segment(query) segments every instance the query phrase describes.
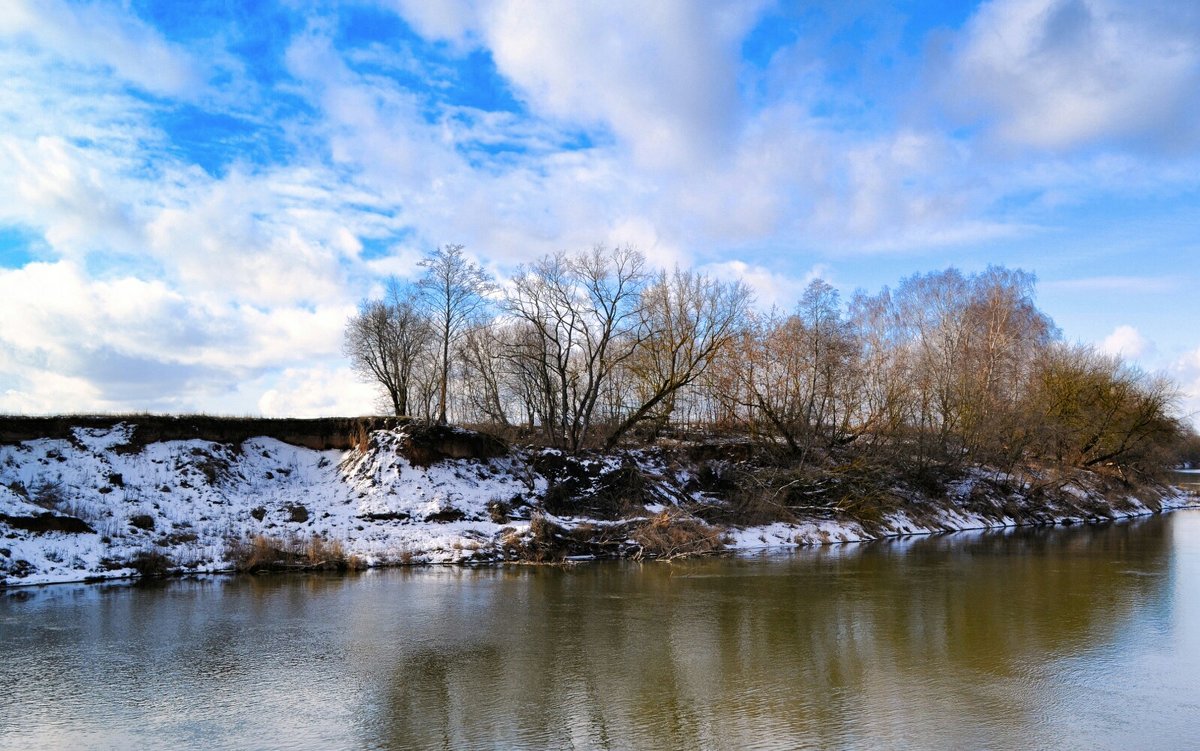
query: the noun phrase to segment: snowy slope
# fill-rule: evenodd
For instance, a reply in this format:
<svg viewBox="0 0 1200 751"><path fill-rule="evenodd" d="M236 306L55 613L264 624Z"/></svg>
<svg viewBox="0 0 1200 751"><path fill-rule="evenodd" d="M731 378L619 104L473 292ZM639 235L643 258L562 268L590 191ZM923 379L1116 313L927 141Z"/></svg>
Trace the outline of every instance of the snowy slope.
<svg viewBox="0 0 1200 751"><path fill-rule="evenodd" d="M406 458L404 429L374 432L367 449L318 451L258 437L236 446L201 440L166 441L141 445L133 440L134 426L119 423L109 429L75 428L68 440L46 439L0 446L0 581L10 586L134 575L127 563L141 551L159 551L184 570L207 572L230 569L229 542L263 535L278 539L308 540L320 536L374 566L400 562L454 562L496 560L502 556L502 541L529 535L531 514L539 514L548 479L534 469L554 452L540 451L541 463L522 450L492 459L452 459L418 467ZM930 512L895 515L869 531L858 523L824 520L727 530L726 546L735 549L855 541L881 536L980 528L1015 523L1001 514L981 515L967 503L974 482L970 477ZM632 461L651 483L645 514L654 514L683 498L687 469L673 471L652 456L631 452L593 462L602 471L613 471ZM586 524L595 527L616 522L558 516L542 514L564 528ZM27 527L64 525L62 518L91 531L36 531ZM1118 515L1146 514L1151 509L1131 497ZM1052 513L1052 520L1086 518L1063 506ZM505 507L504 514L492 515L494 503ZM1187 499L1181 496L1168 502L1181 506Z"/></svg>
<svg viewBox="0 0 1200 751"><path fill-rule="evenodd" d="M459 460L416 468L396 450L397 434L380 433L377 448L369 451L314 451L267 438L253 438L236 447L198 440L129 445L131 426L117 425L110 430L74 429L72 440L38 440L0 447L0 515L30 518L49 512L81 519L95 531L89 533L31 532L0 521L0 571L10 585L127 576L134 572L118 564L145 550L157 550L190 571L227 570L226 551L228 540L263 535L280 538L322 536L374 565L403 560L441 562L467 559L505 528L521 532L527 521L501 525L489 519L488 502L544 490L544 482L529 478L519 459Z"/></svg>

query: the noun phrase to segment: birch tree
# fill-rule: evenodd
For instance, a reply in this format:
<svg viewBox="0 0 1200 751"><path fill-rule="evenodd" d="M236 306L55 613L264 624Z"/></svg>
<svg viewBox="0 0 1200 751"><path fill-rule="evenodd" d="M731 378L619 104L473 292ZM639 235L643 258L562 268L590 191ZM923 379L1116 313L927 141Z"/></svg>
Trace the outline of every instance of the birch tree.
<svg viewBox="0 0 1200 751"><path fill-rule="evenodd" d="M448 387L455 349L468 325L487 308L487 296L494 288L491 278L482 268L463 255L463 246L450 244L437 248L419 263L426 270L418 284L425 297L437 338L439 375L438 382L437 421L443 424L447 422Z"/></svg>

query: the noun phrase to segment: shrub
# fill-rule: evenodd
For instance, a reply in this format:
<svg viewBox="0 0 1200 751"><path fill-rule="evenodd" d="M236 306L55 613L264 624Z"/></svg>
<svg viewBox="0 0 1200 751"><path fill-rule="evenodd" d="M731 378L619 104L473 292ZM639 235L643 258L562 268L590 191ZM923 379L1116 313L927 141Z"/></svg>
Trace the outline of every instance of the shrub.
<svg viewBox="0 0 1200 751"><path fill-rule="evenodd" d="M307 543L304 550L305 556L309 565L319 567L331 564L338 565L344 565L346 561L346 555L341 540L328 541L319 536L313 536Z"/></svg>
<svg viewBox="0 0 1200 751"><path fill-rule="evenodd" d="M174 565L168 556L158 551L149 549L140 551L133 556L127 563L128 567L133 568L141 578L161 578L170 574Z"/></svg>
<svg viewBox="0 0 1200 751"><path fill-rule="evenodd" d="M155 519L149 514L139 514L129 517L129 524L136 528L149 531L155 529Z"/></svg>
<svg viewBox="0 0 1200 751"><path fill-rule="evenodd" d="M711 527L693 518L665 510L653 517L646 523L634 530L632 538L641 548L640 555L663 559L667 559L718 552L724 548L722 529Z"/></svg>
<svg viewBox="0 0 1200 751"><path fill-rule="evenodd" d="M369 450L371 436L369 428L366 424L359 422L352 427L350 433L350 441L352 448L356 449L361 453L365 453Z"/></svg>
<svg viewBox="0 0 1200 751"><path fill-rule="evenodd" d="M512 511L511 507L506 501L497 499L491 501L488 505L488 509L489 515L492 521L497 524L506 524L509 520L509 515Z"/></svg>
<svg viewBox="0 0 1200 751"><path fill-rule="evenodd" d="M264 570L271 570L281 566L285 561L282 541L263 535L257 535L247 540L236 539L229 542L227 548L226 557L234 566L236 570L244 572L254 572Z"/></svg>
<svg viewBox="0 0 1200 751"><path fill-rule="evenodd" d="M49 510L57 509L65 498L64 484L58 480L44 480L33 486L30 501L36 505Z"/></svg>

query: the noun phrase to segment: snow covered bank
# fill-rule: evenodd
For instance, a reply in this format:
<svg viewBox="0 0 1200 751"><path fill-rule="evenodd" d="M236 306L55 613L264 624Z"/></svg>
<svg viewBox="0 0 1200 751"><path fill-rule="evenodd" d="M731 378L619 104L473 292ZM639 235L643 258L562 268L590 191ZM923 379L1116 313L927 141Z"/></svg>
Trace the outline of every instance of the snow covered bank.
<svg viewBox="0 0 1200 751"><path fill-rule="evenodd" d="M545 555L638 554L650 532L684 530L681 508L714 502L691 481L695 468L643 451L570 462L555 451L502 450L471 433L444 429L432 443L421 441L416 425L373 431L352 449L315 450L260 436L231 444L200 439L136 441L137 425L121 423L107 427L76 427L66 437L25 440L0 446L0 583L10 586L133 576L137 558L155 552L180 571L209 572L232 569L231 542L267 538L298 542L320 538L371 565L497 561L528 557L534 548ZM1022 523L1075 521L1149 513L1195 500L1183 494L1146 500L1131 496L1098 506L1085 489L1067 485L1052 499L1003 498L980 487L994 487L996 478L981 472L967 477L941 499L914 499L911 508L871 523L825 519L753 527L709 526L688 516L686 530L734 549L817 544ZM636 502L628 502L627 489L636 486Z"/></svg>

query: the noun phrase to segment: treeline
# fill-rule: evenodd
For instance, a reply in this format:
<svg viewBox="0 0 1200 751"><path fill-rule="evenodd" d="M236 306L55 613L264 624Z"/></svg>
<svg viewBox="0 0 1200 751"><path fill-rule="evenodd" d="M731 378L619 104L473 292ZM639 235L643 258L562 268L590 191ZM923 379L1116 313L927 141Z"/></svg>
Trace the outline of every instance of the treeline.
<svg viewBox="0 0 1200 751"><path fill-rule="evenodd" d="M422 262L425 274L414 284L391 283L385 299L365 301L347 326L344 351L361 375L379 386L388 409L398 415L487 426L525 434L566 450L614 446L634 434L650 439L668 429L740 434L779 448L800 464L822 461L844 449L919 467L975 461L1005 467L1030 458L1143 473L1160 466L1185 431L1175 412L1178 393L1172 383L1083 345L1066 343L1052 321L1034 305L1034 275L997 266L969 276L954 269L913 276L875 294L858 291L846 302L830 284L815 279L791 311L757 312L748 287L689 270L650 271L642 254L628 246L550 255L523 267L501 285L463 255L461 245L440 247Z"/></svg>

